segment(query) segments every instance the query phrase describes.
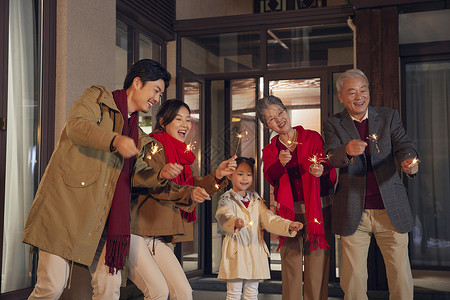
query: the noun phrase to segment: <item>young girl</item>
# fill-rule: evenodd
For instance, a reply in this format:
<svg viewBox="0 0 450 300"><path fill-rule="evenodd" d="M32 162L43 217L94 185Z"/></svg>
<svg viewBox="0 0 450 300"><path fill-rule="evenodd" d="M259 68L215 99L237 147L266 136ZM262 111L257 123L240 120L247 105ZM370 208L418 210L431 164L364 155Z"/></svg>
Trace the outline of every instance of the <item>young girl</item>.
<svg viewBox="0 0 450 300"><path fill-rule="evenodd" d="M236 171L227 177L232 181L233 188L222 195L219 200L216 218L221 229L225 234L222 250L222 258L218 278L227 281L227 300L240 299L243 288L244 294L244 300L257 299L259 280L270 278L268 259L270 254L262 234L261 227L275 234L285 236L294 237L303 226L301 222L294 222L281 218L268 209L263 199L255 192L246 190L252 185L254 158L237 157L236 161L237 165Z"/></svg>

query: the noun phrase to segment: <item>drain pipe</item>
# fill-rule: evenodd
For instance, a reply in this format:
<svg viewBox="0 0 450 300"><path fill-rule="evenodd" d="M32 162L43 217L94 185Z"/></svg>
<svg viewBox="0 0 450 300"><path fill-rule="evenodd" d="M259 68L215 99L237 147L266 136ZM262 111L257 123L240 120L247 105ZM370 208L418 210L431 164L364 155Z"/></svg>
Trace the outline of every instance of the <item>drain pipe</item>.
<svg viewBox="0 0 450 300"><path fill-rule="evenodd" d="M352 18L348 16L347 23L349 27L353 32L353 66L355 69L357 65L356 62L356 27L354 23Z"/></svg>

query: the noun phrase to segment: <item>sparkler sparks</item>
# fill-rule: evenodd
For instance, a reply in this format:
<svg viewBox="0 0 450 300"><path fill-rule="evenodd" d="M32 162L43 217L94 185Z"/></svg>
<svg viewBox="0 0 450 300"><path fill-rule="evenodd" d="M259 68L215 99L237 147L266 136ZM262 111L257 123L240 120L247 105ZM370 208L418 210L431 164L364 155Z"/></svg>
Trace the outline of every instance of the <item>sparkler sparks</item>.
<svg viewBox="0 0 450 300"><path fill-rule="evenodd" d="M146 158L150 159L150 160L152 159L152 155L154 155L163 149L161 147L161 150L157 144L153 144L150 149L150 150L147 154Z"/></svg>
<svg viewBox="0 0 450 300"><path fill-rule="evenodd" d="M236 148L234 156L236 156L238 151L241 140L243 138L243 134L240 133L236 133L236 137L238 138L238 142Z"/></svg>
<svg viewBox="0 0 450 300"><path fill-rule="evenodd" d="M415 156L410 164L411 165L415 164L420 162L420 160L416 157Z"/></svg>
<svg viewBox="0 0 450 300"><path fill-rule="evenodd" d="M377 151L377 153L380 153L380 149L378 145L378 135L377 137L376 133L375 133L368 135L368 139L373 143L374 143L375 147Z"/></svg>
<svg viewBox="0 0 450 300"><path fill-rule="evenodd" d="M186 150L183 152L187 153L187 152L195 150L195 142L196 144L195 140L194 142L191 141L190 143L186 145Z"/></svg>
<svg viewBox="0 0 450 300"><path fill-rule="evenodd" d="M323 158L322 154L315 154L309 158L307 159L311 162L315 164L319 164L328 160L331 156L332 155L327 155L324 157Z"/></svg>

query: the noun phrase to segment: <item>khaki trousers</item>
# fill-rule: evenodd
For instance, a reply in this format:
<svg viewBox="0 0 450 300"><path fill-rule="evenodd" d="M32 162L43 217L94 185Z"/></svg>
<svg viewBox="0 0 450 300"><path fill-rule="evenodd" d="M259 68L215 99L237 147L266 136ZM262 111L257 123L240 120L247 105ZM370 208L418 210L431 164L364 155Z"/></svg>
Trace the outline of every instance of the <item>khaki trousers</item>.
<svg viewBox="0 0 450 300"><path fill-rule="evenodd" d="M62 257L40 250L37 273L37 281L33 291L28 300L42 299L51 300L55 300L59 299L67 285L69 279L70 269L70 262ZM120 297L121 275L120 271L113 275L109 273L109 267L105 265L106 241L106 235L102 235L93 263L88 267L92 277L91 282L93 289L92 300L118 300Z"/></svg>
<svg viewBox="0 0 450 300"><path fill-rule="evenodd" d="M310 243L302 237L304 235L299 232L296 237L290 238L286 238L280 250L282 270L282 300L297 300L301 299L310 300L326 300L328 297L328 288L330 249L319 249L314 251L310 251ZM326 238L327 242L330 244L332 239L330 218L331 212L331 206L323 208L323 214ZM296 219L305 225L305 215L296 215ZM304 272L303 269L303 258L304 260Z"/></svg>
<svg viewBox="0 0 450 300"><path fill-rule="evenodd" d="M372 234L374 235L383 257L385 263L389 289L390 299L395 300L406 300L413 299L413 280L408 255L408 234L398 232L392 224L385 210L384 209L378 210L364 210L360 225L354 234L350 236L341 236L341 276L340 283L345 295L344 299L348 300L352 299L359 300L367 299L367 256Z"/></svg>

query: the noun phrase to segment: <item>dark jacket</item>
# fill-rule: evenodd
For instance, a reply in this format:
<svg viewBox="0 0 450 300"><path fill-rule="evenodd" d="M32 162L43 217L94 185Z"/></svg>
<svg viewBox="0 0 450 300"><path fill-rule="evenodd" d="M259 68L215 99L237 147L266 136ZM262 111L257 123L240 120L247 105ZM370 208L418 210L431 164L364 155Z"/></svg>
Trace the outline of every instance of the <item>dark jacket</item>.
<svg viewBox="0 0 450 300"><path fill-rule="evenodd" d="M386 108L369 106L368 122L369 134L376 133L379 153L374 142L369 142L371 161L386 211L392 223L398 231L403 233L413 230L413 219L405 187L397 169L395 160L399 163L408 158L419 156L415 145L408 137L396 110ZM350 162L346 152L346 144L353 139L361 139L355 125L348 112L344 111L326 119L323 125L325 143L324 147L325 153L329 154L329 160L332 167L339 168L339 176L334 199L332 213L332 229L333 233L346 236L354 233L359 226L364 208L366 187L366 175L367 169L365 153L353 158Z"/></svg>

